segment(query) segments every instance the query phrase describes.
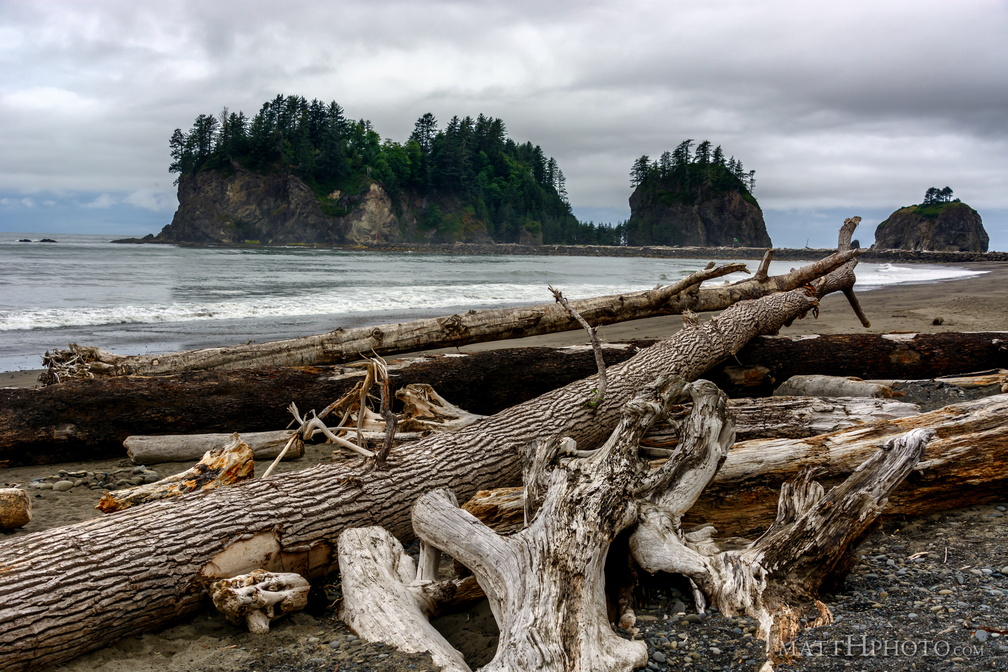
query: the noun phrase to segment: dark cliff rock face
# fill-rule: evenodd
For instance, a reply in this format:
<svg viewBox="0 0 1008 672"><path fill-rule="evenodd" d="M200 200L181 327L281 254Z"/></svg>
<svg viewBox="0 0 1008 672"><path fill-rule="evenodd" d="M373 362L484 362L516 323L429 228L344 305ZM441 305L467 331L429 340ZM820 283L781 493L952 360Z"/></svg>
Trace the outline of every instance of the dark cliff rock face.
<svg viewBox="0 0 1008 672"><path fill-rule="evenodd" d="M158 241L201 243L239 243L254 241L266 244L315 243L332 244L400 241L401 236L390 198L377 184L371 184L365 193L348 202L346 216L326 215L312 190L295 176L279 173L264 175L239 168L233 172L205 171L181 178L178 192L179 206L171 222L157 237Z"/></svg>
<svg viewBox="0 0 1008 672"><path fill-rule="evenodd" d="M236 167L232 172L202 171L180 179L178 193L179 206L171 222L154 238L154 242L181 242L203 244L239 244L249 242L265 244L378 244L408 242L491 242L484 224L467 215L463 207L449 198L437 203L439 213L449 221L457 223L450 236L436 235L418 223L432 205L427 199L404 194L397 204L378 183L369 183L359 194L346 194L336 191L323 200L327 210L340 214L327 214L320 200L302 180L290 174L278 173L264 175Z"/></svg>
<svg viewBox="0 0 1008 672"><path fill-rule="evenodd" d="M874 248L948 252L984 252L988 251L989 237L983 227L980 215L965 203L954 202L937 205L905 207L893 213L876 228Z"/></svg>
<svg viewBox="0 0 1008 672"><path fill-rule="evenodd" d="M661 191L643 189L638 187L630 197L631 218L628 229L638 233L640 240L629 240L630 244L642 244L680 246L718 246L769 247L771 243L760 207L737 191L729 191L692 203L667 203Z"/></svg>

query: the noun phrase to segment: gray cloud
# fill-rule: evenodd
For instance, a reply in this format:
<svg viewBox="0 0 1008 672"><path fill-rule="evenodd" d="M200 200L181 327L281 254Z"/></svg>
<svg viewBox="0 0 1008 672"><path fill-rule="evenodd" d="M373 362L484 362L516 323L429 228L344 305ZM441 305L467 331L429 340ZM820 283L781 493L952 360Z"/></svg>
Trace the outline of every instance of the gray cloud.
<svg viewBox="0 0 1008 672"><path fill-rule="evenodd" d="M831 4L775 1L631 2L348 1L339 3L207 2L134 3L40 0L0 5L0 195L14 201L41 192L89 194L78 201L91 204L101 197L152 211L171 210L173 186L167 171L169 134L201 113L215 113L225 106L251 114L278 92L338 101L351 117L371 119L382 136L404 141L418 116L430 110L444 123L450 116L483 113L504 119L513 138L540 143L564 170L575 211L614 217L626 212L629 164L642 153L656 157L685 138L709 139L757 171L756 194L769 213L820 212L841 208L885 211L920 199L926 187L947 184L982 213L1008 213L1008 66L1008 5L999 0L851 2ZM1008 220L986 217L988 229L1008 243Z"/></svg>

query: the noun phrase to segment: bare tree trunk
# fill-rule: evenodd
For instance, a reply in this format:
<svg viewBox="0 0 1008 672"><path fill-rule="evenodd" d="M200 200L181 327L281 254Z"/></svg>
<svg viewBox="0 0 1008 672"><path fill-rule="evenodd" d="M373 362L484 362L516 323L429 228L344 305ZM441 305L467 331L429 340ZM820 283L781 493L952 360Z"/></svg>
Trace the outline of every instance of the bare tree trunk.
<svg viewBox="0 0 1008 672"><path fill-rule="evenodd" d="M623 405L637 389L666 372L689 380L739 350L754 334L772 332L810 310L818 303L805 290L796 290L736 304L710 323L685 328L670 338L609 369L610 381L606 399L592 411L583 405L591 396L593 379L581 380L456 431L437 434L390 453L386 471L366 471L360 460L347 465L322 466L203 493L193 493L120 512L109 517L0 542L0 590L6 597L0 605L0 667L13 670L38 669L105 645L121 637L160 626L199 607L205 594L204 582L283 564L285 570L315 576L333 570L335 537L347 527L378 523L398 535L409 535L409 507L420 494L432 488L449 487L465 498L481 488L519 482L521 448L539 436L569 435L584 447L598 446L613 427ZM100 582L80 582L79 575L98 569L117 586L110 591Z"/></svg>
<svg viewBox="0 0 1008 672"><path fill-rule="evenodd" d="M251 344L145 356L119 356L96 347L71 344L70 349L46 354L43 361L48 370L42 381L49 384L80 377L135 375L155 375L195 370L331 364L354 359L361 353L373 352L383 355L535 335L578 328L578 322L562 307L555 304L543 304L519 309L494 309L404 323L336 330L320 335L261 344ZM741 264L702 270L673 285L637 293L572 301L572 307L595 326L656 315L681 313L685 310L701 311L720 310L741 300L755 298L800 287L854 260L861 251L844 248L829 257L781 276L755 278L722 287L698 288L702 281L745 269Z"/></svg>

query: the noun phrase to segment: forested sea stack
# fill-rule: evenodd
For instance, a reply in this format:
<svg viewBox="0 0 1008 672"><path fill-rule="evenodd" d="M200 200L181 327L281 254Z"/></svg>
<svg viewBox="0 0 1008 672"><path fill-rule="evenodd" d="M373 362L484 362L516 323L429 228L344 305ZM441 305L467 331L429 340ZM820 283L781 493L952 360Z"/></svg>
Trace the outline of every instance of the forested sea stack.
<svg viewBox="0 0 1008 672"><path fill-rule="evenodd" d="M617 233L608 226L578 223L567 199L564 176L556 161L530 142L518 143L508 137L503 120L487 117L453 117L442 130L430 112L419 118L409 139L403 144L380 137L369 121L348 119L339 105L295 96L276 96L251 117L224 109L218 116L200 114L189 131L175 130L170 141L173 173L178 174L179 206L173 221L155 239L169 242L289 244L294 243L465 242L614 244Z"/></svg>
<svg viewBox="0 0 1008 672"><path fill-rule="evenodd" d="M635 189L630 198L631 217L627 224L627 244L635 245L770 247L771 243L758 202L752 194L755 171L744 172L741 162L732 157L726 161L720 145L712 149L710 141L700 142L692 153L693 140L685 140L673 152L665 151L658 161L653 162L645 155L636 160L631 171L631 182Z"/></svg>
<svg viewBox="0 0 1008 672"><path fill-rule="evenodd" d="M934 187L928 189L922 204L904 207L894 212L884 221L879 224L875 233L875 248L949 252L987 252L990 239L982 224L982 220L977 211L953 196L952 188L946 186L942 190Z"/></svg>

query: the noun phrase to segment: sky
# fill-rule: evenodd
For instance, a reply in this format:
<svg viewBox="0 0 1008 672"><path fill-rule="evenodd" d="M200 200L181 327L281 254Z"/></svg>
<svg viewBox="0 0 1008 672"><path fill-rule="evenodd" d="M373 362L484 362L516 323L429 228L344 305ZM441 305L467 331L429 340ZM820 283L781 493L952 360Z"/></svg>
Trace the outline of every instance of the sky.
<svg viewBox="0 0 1008 672"><path fill-rule="evenodd" d="M842 219L857 214L864 219L856 236L863 246L872 244L875 226L896 208L921 202L928 186L947 187L981 214L994 250L1008 248L1008 0L848 0L844 2L705 0L551 0L341 0L337 2L241 2L221 0L0 0L0 231L153 234L170 222L177 204L169 162L168 139L175 128L188 129L197 115L242 110L249 116L278 94L337 101L352 119L370 119L380 136L404 143L418 117L431 111L443 126L453 116L484 114L504 120L510 138L537 143L563 170L573 211L582 221L617 222L629 217L630 167L638 156L657 157L686 139L709 140L756 172L755 192L776 247L833 247Z"/></svg>

